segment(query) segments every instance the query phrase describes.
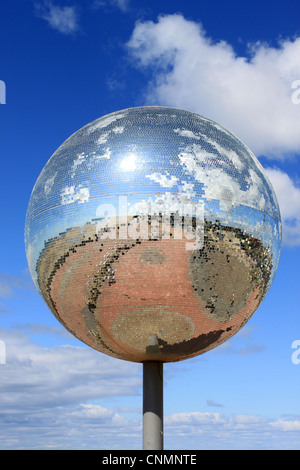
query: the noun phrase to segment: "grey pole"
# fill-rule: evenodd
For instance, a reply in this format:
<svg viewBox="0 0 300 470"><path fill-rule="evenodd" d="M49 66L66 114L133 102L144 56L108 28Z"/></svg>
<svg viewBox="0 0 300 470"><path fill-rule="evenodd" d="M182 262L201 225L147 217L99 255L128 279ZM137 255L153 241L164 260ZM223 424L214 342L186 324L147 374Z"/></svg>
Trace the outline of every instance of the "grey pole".
<svg viewBox="0 0 300 470"><path fill-rule="evenodd" d="M163 450L163 362L157 361L143 362L143 450Z"/></svg>

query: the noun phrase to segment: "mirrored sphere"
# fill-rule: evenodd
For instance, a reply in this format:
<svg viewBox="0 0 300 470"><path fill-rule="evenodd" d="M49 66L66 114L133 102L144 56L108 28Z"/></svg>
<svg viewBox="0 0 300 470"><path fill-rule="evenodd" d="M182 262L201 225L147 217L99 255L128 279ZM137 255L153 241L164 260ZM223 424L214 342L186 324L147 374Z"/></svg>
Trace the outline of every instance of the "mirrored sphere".
<svg viewBox="0 0 300 470"><path fill-rule="evenodd" d="M96 350L121 359L138 362L157 360L165 362L182 360L201 354L221 344L237 332L255 312L269 289L277 268L281 245L281 226L279 209L274 191L260 163L249 149L230 132L215 122L190 112L166 107L138 107L118 111L95 120L77 131L63 143L48 161L34 186L27 211L25 233L26 252L31 273L38 290L57 319L75 336Z"/></svg>

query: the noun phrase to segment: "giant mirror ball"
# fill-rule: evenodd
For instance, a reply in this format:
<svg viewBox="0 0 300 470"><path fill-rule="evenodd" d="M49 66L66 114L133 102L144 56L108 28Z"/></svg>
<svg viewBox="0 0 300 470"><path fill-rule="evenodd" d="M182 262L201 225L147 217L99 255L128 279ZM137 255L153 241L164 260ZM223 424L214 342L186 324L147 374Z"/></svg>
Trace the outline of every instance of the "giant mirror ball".
<svg viewBox="0 0 300 470"><path fill-rule="evenodd" d="M219 345L236 333L249 319L259 306L272 282L277 268L281 246L281 225L279 208L274 191L260 163L249 149L230 132L215 122L188 111L171 108L150 106L125 109L99 118L83 127L67 139L50 158L37 180L31 195L26 218L25 237L27 259L36 287L55 316L72 334L94 349L114 357L135 362L154 361L171 362L194 357Z"/></svg>

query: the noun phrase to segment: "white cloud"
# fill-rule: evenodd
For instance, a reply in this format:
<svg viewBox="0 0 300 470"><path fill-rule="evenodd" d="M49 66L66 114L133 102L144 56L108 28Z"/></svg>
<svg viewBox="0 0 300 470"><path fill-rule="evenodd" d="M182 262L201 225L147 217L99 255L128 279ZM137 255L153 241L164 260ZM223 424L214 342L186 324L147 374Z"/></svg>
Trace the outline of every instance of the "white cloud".
<svg viewBox="0 0 300 470"><path fill-rule="evenodd" d="M6 330L1 328L0 337L6 346L6 364L0 364L1 379L0 384L1 401L0 406L0 449L140 449L142 444L142 405L141 390L142 386L141 365L115 359L83 346L63 346L43 347L32 342L23 332L12 329ZM246 414L237 414L215 413L196 410L165 415L165 447L186 449L251 448L276 448L280 449L299 448L299 417L293 415L288 419L276 419ZM128 408L128 396L134 397L133 408ZM210 399L206 406L221 406ZM126 397L126 408L122 406L122 397ZM200 400L199 407L204 406Z"/></svg>
<svg viewBox="0 0 300 470"><path fill-rule="evenodd" d="M300 245L300 187L297 187L288 174L277 168L266 168L267 174L275 190L278 200L280 208L283 226L283 242L289 245Z"/></svg>
<svg viewBox="0 0 300 470"><path fill-rule="evenodd" d="M176 413L166 417L165 421L166 429L174 439L176 437L181 443L182 449L249 449L253 450L258 449L295 449L299 447L297 441L299 434L299 428L300 422L298 418L287 420L274 420L248 414L241 414L225 415L225 413L211 413L194 411L196 412ZM272 441L269 439L272 434Z"/></svg>
<svg viewBox="0 0 300 470"><path fill-rule="evenodd" d="M178 424L183 425L197 425L218 424L225 423L226 420L224 416L218 413L189 412L187 413L177 413L169 416L165 418L165 423L170 426L177 426Z"/></svg>
<svg viewBox="0 0 300 470"><path fill-rule="evenodd" d="M138 395L141 387L140 369L139 365L112 358L86 347L74 346L56 346L47 348L33 343L22 331L0 329L0 337L6 346L6 365L0 365L1 380L0 385L1 400L0 407L0 448L78 448L88 445L92 448L112 448L115 434L117 445L122 446L122 433L128 432L128 421L112 408L95 402L95 400L106 401L115 397L117 403L120 396ZM132 418L132 427L138 426Z"/></svg>
<svg viewBox="0 0 300 470"><path fill-rule="evenodd" d="M293 99L295 81L300 78L300 37L279 42L277 49L261 43L250 45L247 57L237 56L230 44L224 41L215 42L207 36L201 24L187 20L180 14L159 17L156 23L150 21L137 23L127 46L138 67L153 72L147 90L146 103L171 106L188 109L219 123L239 137L257 156L264 155L270 159L284 159L295 153L300 155L300 107ZM290 176L282 171L268 168L267 172L273 185L279 201L283 222L283 242L292 245L300 245L300 190ZM185 156L184 151L180 157L184 160ZM256 201L258 195L252 194Z"/></svg>
<svg viewBox="0 0 300 470"><path fill-rule="evenodd" d="M45 406L55 407L75 403L83 403L88 400L93 400L101 397L134 394L140 385L140 381L137 376L138 366L129 362L117 360L102 354L90 348L77 346L64 346L44 347L33 343L22 331L0 329L0 337L6 344L7 355L6 366L1 369L1 381L0 388L3 392L9 385L10 394L3 394L0 406L0 410L8 409L12 403L17 410L25 404L33 408L37 408ZM17 397L21 398L22 404L14 401Z"/></svg>
<svg viewBox="0 0 300 470"><path fill-rule="evenodd" d="M178 14L159 17L157 24L151 21L137 23L130 40L127 45L138 66L155 71L148 90L147 103L165 105L188 109L215 121L227 128L248 145L254 153L279 158L292 152L300 152L300 135L299 131L300 107L292 103L292 83L300 77L300 39L281 41L276 49L265 44L257 43L249 49L249 57L241 57L236 55L231 45L224 41L214 42L207 36L201 25L187 20Z"/></svg>
<svg viewBox="0 0 300 470"><path fill-rule="evenodd" d="M36 3L35 8L37 15L46 20L52 28L57 30L61 33L68 35L73 33L79 29L78 18L77 11L75 6L60 6L54 5L52 1L46 0L42 3Z"/></svg>
<svg viewBox="0 0 300 470"><path fill-rule="evenodd" d="M272 423L272 425L274 428L278 428L283 430L284 431L300 431L300 419L296 420L289 420L291 421L285 420L280 420L276 422Z"/></svg>
<svg viewBox="0 0 300 470"><path fill-rule="evenodd" d="M62 447L70 445L69 438L75 447L83 437L85 427L93 427L93 422L97 419L99 445L101 446L101 431L103 434L103 426L107 427L109 433L123 431L124 421L114 410L98 404L90 404L91 401L138 394L141 384L138 365L112 358L86 347L74 346L56 346L46 348L34 343L21 331L0 329L0 337L6 346L6 365L0 365L1 371L0 391L2 396L0 407L0 448L8 446L7 439L12 438L16 441L16 447L51 447L51 443ZM24 428L28 430L31 436L27 437ZM73 436L68 432L73 429ZM34 438L36 431L38 435Z"/></svg>
<svg viewBox="0 0 300 470"><path fill-rule="evenodd" d="M109 422L115 418L115 417L118 418L119 416L115 414L114 410L110 410L99 405L87 404L81 404L76 410L72 412L72 416L87 420L96 420L109 421Z"/></svg>

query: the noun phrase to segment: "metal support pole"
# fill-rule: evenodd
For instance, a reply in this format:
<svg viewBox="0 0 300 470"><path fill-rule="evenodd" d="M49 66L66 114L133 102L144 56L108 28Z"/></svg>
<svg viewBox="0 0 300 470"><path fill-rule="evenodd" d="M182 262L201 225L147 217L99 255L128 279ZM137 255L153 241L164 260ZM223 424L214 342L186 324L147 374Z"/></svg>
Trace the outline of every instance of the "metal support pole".
<svg viewBox="0 0 300 470"><path fill-rule="evenodd" d="M143 362L143 450L163 450L163 362L155 361Z"/></svg>

